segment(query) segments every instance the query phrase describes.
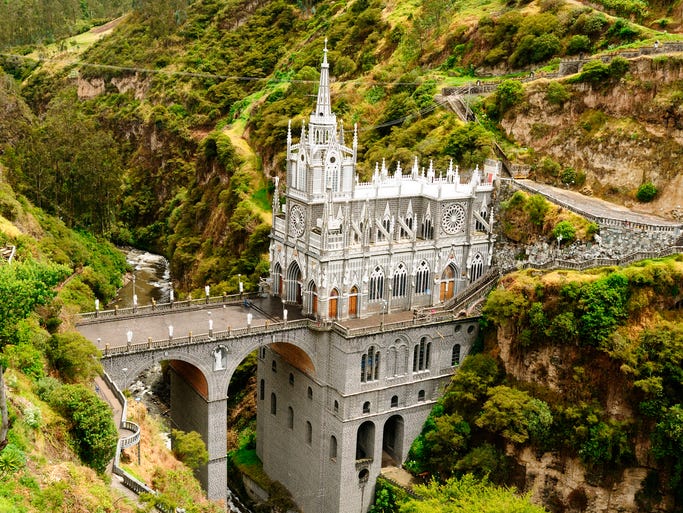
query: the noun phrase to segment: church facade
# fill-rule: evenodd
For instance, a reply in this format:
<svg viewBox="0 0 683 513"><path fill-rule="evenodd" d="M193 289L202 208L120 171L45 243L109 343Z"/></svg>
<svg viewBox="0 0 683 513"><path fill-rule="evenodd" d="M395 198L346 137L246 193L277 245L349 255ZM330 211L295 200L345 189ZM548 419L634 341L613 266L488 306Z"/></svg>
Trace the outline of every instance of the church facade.
<svg viewBox="0 0 683 513"><path fill-rule="evenodd" d="M272 293L288 304L301 304L304 314L324 320L341 320L430 306L447 300L481 276L490 265L493 247L491 195L498 168L494 164L473 171L463 184L457 167L437 172L430 163L426 170L415 160L405 171L399 163L392 171L378 164L370 182L361 183L356 173L357 133L355 129L351 146L346 146L343 129L339 129L335 115L331 110L328 62L324 54L317 103L307 127L302 127L299 142L293 143L290 127L287 142L287 182L282 199L278 182L273 205L273 226L270 252Z"/></svg>
<svg viewBox="0 0 683 513"><path fill-rule="evenodd" d="M354 513L367 511L373 499L374 483L384 467L401 465L435 402L478 336L478 319L448 315L425 320L414 317L412 312L444 303L488 271L492 254L492 191L498 169L496 164L472 171L464 181L454 166L440 172L412 161L406 170L377 165L371 181L363 184L356 176L357 134L355 130L349 147L331 109L329 71L325 49L316 107L296 144L288 130L286 187L276 181L270 251L271 266L270 289L289 308L300 308L304 315L319 320L305 331L306 345L282 333L259 348L257 378L257 451L267 474L287 487L304 513ZM311 347L310 354L296 347Z"/></svg>

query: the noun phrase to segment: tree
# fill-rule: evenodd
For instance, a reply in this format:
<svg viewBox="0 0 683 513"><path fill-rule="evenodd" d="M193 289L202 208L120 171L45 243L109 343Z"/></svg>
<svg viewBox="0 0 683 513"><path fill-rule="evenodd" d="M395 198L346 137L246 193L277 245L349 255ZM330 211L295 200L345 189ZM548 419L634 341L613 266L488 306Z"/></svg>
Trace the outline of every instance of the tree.
<svg viewBox="0 0 683 513"><path fill-rule="evenodd" d="M552 418L548 406L542 401L532 398L528 393L502 385L493 388L488 391L489 397L482 408L482 412L475 422L477 426L499 434L509 441L515 443L524 443L532 436L540 436L552 425Z"/></svg>
<svg viewBox="0 0 683 513"><path fill-rule="evenodd" d="M493 96L495 107L493 118L497 120L502 119L503 115L511 108L520 103L524 97L524 89L521 83L515 80L504 80L497 88L496 92Z"/></svg>
<svg viewBox="0 0 683 513"><path fill-rule="evenodd" d="M113 421L111 411L107 403L100 399L93 391L81 384L61 386L49 395L49 403L59 411L71 424L70 431L75 450L83 462L102 474L115 453L118 433Z"/></svg>
<svg viewBox="0 0 683 513"><path fill-rule="evenodd" d="M558 244L562 242L566 243L570 243L575 240L576 235L576 231L573 225L568 221L564 220L557 223L552 232L552 236L559 241Z"/></svg>
<svg viewBox="0 0 683 513"><path fill-rule="evenodd" d="M53 335L49 341L48 356L51 363L65 381L73 383L78 382L84 383L90 381L102 372L102 368L99 362L100 353L93 343L77 332L68 332Z"/></svg>
<svg viewBox="0 0 683 513"><path fill-rule="evenodd" d="M62 279L68 275L69 269L65 266L53 264L44 264L31 260L27 260L9 265L0 266L0 297L4 299L0 303L0 348L13 339L17 323L29 316L36 306L47 304L55 294L53 287Z"/></svg>
<svg viewBox="0 0 683 513"><path fill-rule="evenodd" d="M191 469L195 470L208 462L208 452L206 446L199 433L195 431L185 432L173 429L171 433L172 446L174 455L181 461Z"/></svg>
<svg viewBox="0 0 683 513"><path fill-rule="evenodd" d="M458 162L465 167L472 167L476 164L482 164L489 154L492 140L490 133L477 123L468 123L453 130L446 143L444 150L446 154L452 157Z"/></svg>

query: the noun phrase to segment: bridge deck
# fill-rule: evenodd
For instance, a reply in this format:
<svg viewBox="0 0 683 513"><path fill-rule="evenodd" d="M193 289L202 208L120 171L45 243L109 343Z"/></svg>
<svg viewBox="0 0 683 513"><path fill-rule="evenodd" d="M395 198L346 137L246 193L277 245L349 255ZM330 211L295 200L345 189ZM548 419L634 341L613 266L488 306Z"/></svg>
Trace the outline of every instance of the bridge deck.
<svg viewBox="0 0 683 513"><path fill-rule="evenodd" d="M250 299L250 306L238 305L221 305L209 304L201 309L172 311L168 310L152 315L129 316L119 319L114 317L102 322L82 324L77 327L78 331L88 339L94 342L102 351L108 343L110 348L126 346L128 331L132 332L132 344L144 343L150 338L155 341L169 338L169 326L173 326L173 337L186 337L191 332L195 335L209 333L209 320L213 320L213 331L220 331L247 327L247 314L252 314L252 327L263 326L269 319L282 320L282 302L268 298ZM288 319L295 320L302 317L297 309L288 309Z"/></svg>

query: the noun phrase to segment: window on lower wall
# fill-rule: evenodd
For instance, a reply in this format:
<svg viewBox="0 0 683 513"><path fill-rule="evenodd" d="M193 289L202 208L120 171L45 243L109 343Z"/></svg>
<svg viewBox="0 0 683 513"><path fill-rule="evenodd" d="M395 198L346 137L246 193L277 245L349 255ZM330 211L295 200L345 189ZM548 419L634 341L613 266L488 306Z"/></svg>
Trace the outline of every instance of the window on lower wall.
<svg viewBox="0 0 683 513"><path fill-rule="evenodd" d="M333 434L330 438L330 449L329 453L330 459L335 460L337 457L337 440L336 438Z"/></svg>
<svg viewBox="0 0 683 513"><path fill-rule="evenodd" d="M271 414L276 415L277 409L277 398L275 393L271 393L271 399L270 410Z"/></svg>

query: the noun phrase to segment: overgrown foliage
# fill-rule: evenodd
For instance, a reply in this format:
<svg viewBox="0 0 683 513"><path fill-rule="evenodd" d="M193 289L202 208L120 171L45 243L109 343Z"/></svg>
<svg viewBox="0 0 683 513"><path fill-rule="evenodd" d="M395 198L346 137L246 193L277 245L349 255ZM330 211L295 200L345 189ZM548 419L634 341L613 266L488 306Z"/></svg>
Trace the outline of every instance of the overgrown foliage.
<svg viewBox="0 0 683 513"><path fill-rule="evenodd" d="M545 238L552 242L560 240L569 243L576 239L583 240L591 240L598 229L597 225L580 216L548 202L543 196L538 194L530 195L521 191L516 191L509 199L501 203L500 215L503 226L503 232L507 238L518 242L529 243L540 237ZM562 239L557 238L561 235Z"/></svg>
<svg viewBox="0 0 683 513"><path fill-rule="evenodd" d="M82 461L100 473L104 472L115 451L118 433L113 421L109 405L101 399L90 389L83 385L62 385L47 395L46 399L70 421L71 442Z"/></svg>

